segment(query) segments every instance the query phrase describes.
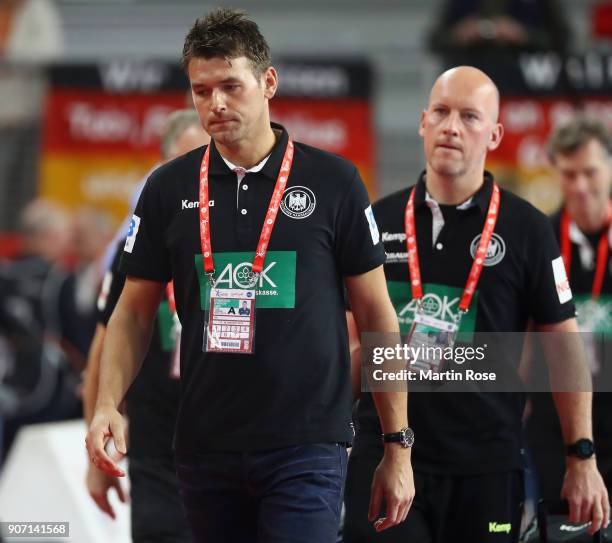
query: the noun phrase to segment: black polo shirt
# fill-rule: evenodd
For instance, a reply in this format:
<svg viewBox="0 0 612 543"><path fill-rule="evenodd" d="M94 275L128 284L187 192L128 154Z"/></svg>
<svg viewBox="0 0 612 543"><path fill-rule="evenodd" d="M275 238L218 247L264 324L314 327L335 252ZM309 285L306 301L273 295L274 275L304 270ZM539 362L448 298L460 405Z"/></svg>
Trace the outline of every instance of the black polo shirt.
<svg viewBox="0 0 612 543"><path fill-rule="evenodd" d="M540 324L556 323L575 316L572 301L560 302L551 262L559 257L559 249L547 218L528 203L507 191L501 190L499 216L483 270L469 312L462 320L460 331L464 337L473 332L523 332L530 317ZM412 456L414 468L424 472L452 474L493 472L521 468L521 415L525 399L521 393L481 392L475 385L474 392L464 393L439 392L433 393L415 392L409 395L409 421L417 436ZM432 243L433 214L427 204L424 175L417 181L415 197L415 221L425 304L432 315L443 319L451 312L456 312L470 270L489 204L493 183L493 177L486 172L483 185L470 202L458 207L441 206L446 221L436 240ZM373 207L387 255L385 270L389 292L403 332L409 331L416 306L411 295L404 229L404 211L412 186L380 200ZM364 394L359 407L359 433L354 453L380 453L380 428L370 394ZM512 352L500 352L495 362L498 370L510 364L515 374L522 348L519 343Z"/></svg>
<svg viewBox="0 0 612 543"><path fill-rule="evenodd" d="M172 367L172 356L174 347L173 322L166 298L159 305L150 345L141 369L126 395L129 424L129 456L135 458L167 458L172 456L172 443L179 401L180 387L177 373ZM106 326L121 294L125 281L125 274L119 270L120 260L125 242L121 242L118 246L110 269L106 274L98 304L97 321Z"/></svg>
<svg viewBox="0 0 612 543"><path fill-rule="evenodd" d="M597 259L597 249L602 231L586 235L574 227L570 233L571 249L571 266L569 278L577 311L577 318L580 329L593 335L585 335L589 356L594 388L593 403L593 430L598 458L612 458L612 420L610 416L612 409L612 309L612 248L609 252L600 296L596 302L592 302L592 289ZM532 408L528 426L528 436L530 443L536 446L544 446L548 450L557 450L563 456L563 443L559 421L555 413L554 405L551 394L543 393L531 395ZM541 357L535 357L532 371L533 379L537 382L547 382L547 369ZM561 209L550 218L557 239L561 242Z"/></svg>
<svg viewBox="0 0 612 543"><path fill-rule="evenodd" d="M385 257L365 190L356 168L345 159L296 142L293 164L269 246L263 273L257 288L256 328L253 355L202 352L205 310L209 285L203 276L198 211L199 171L205 148L197 149L157 169L150 177L138 203L121 265L126 274L165 283L173 277L178 312L183 328L181 347L182 396L177 427L176 444L178 454L204 450L235 451L259 450L311 442L348 442L352 441L350 367L343 297L343 277L365 273L383 264ZM282 132L265 166L257 173L247 173L240 183L211 144L209 189L212 245L217 287L241 288L250 267L289 136L279 124L272 127Z"/></svg>

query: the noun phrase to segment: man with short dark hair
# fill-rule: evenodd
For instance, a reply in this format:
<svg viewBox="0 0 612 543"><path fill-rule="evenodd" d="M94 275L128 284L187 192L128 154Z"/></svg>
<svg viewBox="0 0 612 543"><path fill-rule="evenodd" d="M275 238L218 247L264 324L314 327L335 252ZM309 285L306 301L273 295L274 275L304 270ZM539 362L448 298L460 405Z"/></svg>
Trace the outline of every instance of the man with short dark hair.
<svg viewBox="0 0 612 543"><path fill-rule="evenodd" d="M561 189L563 200L562 208L550 218L557 237L577 309L577 320L588 347L588 360L594 384L593 407L593 442L584 445L591 448L608 490L612 489L612 396L610 387L612 372L610 356L610 336L612 329L612 280L610 251L611 221L610 191L612 186L612 136L601 121L584 115L578 115L556 127L551 135L548 150L551 167ZM557 499L561 491L564 466L564 447L562 434L550 394L532 394L530 414L527 425L527 436L536 469L540 498ZM536 382L545 377L544 369L535 356L530 378Z"/></svg>
<svg viewBox="0 0 612 543"><path fill-rule="evenodd" d="M346 446L352 439L350 368L343 291L345 281L355 316L362 330L397 333L398 323L385 290L383 269L384 254L363 183L355 167L346 160L292 140L282 125L270 124L268 103L277 90L278 76L270 61L268 45L256 25L237 10L218 9L196 22L185 40L183 59L202 126L212 137L211 143L159 168L148 180L131 223L122 263L129 278L109 324L103 353L98 401L86 443L93 461L110 475L124 475L103 448L111 436L121 453L125 453L125 423L117 409L146 349L151 322L166 281L174 280L177 310L182 326L181 355L181 401L175 438L178 477L189 523L197 542L330 543L336 539L347 458ZM390 442L371 485L388 503L389 513L382 529L396 525L406 517L413 495L410 449ZM384 430L398 433L406 424L406 393L380 393L374 396ZM248 319L235 313L244 300L251 309Z"/></svg>
<svg viewBox="0 0 612 543"><path fill-rule="evenodd" d="M555 175L559 180L566 212L569 217L585 235L595 234L605 226L609 220L610 192L612 185L612 137L606 127L598 120L584 116L580 116L559 126L552 134L549 143L548 154ZM556 217L556 221L561 221L562 211Z"/></svg>

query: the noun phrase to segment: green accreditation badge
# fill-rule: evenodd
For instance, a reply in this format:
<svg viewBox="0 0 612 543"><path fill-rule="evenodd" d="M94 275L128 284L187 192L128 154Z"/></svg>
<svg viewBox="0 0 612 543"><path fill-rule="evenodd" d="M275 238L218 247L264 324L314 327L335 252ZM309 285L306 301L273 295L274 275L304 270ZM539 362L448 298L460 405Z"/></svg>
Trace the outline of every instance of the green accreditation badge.
<svg viewBox="0 0 612 543"><path fill-rule="evenodd" d="M421 310L424 315L447 322L455 323L459 309L459 305L462 293L460 288L426 282L423 286L424 294L421 304ZM404 281L387 281L389 295L397 315L402 335L406 334L411 330L419 305L418 300L412 299L410 283ZM474 309L463 315L460 321L458 331L461 335L461 341L469 342L473 341L473 334L475 330L476 316L478 304L478 294L477 290L474 294L473 305Z"/></svg>
<svg viewBox="0 0 612 543"><path fill-rule="evenodd" d="M200 292L200 304L205 314L205 323L203 341L203 352L228 352L250 354L254 353L255 323L256 309L292 309L295 305L296 251L268 251L263 271L256 276L252 271L253 252L222 252L214 254L216 271L213 282L203 271L202 255L196 255L194 262L198 277Z"/></svg>
<svg viewBox="0 0 612 543"><path fill-rule="evenodd" d="M217 352L247 354L252 354L254 346L255 320L255 290L229 289L212 288L210 292L209 310L206 314L205 323L206 332L203 351L208 352Z"/></svg>
<svg viewBox="0 0 612 543"><path fill-rule="evenodd" d="M260 274L258 280L253 288L256 292L257 302L257 309L291 309L295 308L296 276L296 251L268 251L264 268ZM243 289L250 288L248 282L252 272L253 252L221 252L214 255L216 271L212 288ZM194 261L199 283L201 309L205 311L209 309L211 285L207 276L202 270L202 255L196 255Z"/></svg>
<svg viewBox="0 0 612 543"><path fill-rule="evenodd" d="M472 342L475 329L476 310L465 313L458 310L463 289L439 284L427 283L423 285L424 295L420 301L411 298L410 283L390 280L387 284L390 297L397 314L401 332L410 348L412 368L444 372L445 362L454 358L452 351L458 333L460 333L462 342ZM477 307L478 292L475 291L473 307Z"/></svg>
<svg viewBox="0 0 612 543"><path fill-rule="evenodd" d="M612 297L601 294L597 300L593 300L591 295L575 295L574 300L577 311L577 319L584 345L588 364L592 375L595 376L601 371L601 360L603 341L611 340L612 332Z"/></svg>
<svg viewBox="0 0 612 543"><path fill-rule="evenodd" d="M431 370L435 372L441 372L446 370L446 361L449 357L449 350L452 353L461 319L461 312L457 313L453 321L446 321L425 314L422 307L422 303L419 303L407 340L409 351L411 355L409 362L413 369L426 370Z"/></svg>

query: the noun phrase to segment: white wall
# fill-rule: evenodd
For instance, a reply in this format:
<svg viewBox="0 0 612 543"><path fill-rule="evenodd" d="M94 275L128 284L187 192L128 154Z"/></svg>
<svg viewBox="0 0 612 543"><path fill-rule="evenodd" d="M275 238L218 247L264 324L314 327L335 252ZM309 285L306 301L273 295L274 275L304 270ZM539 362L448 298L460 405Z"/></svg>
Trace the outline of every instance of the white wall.
<svg viewBox="0 0 612 543"><path fill-rule="evenodd" d="M70 538L52 541L68 541L76 543L130 543L129 506L120 503L114 492L110 491L110 500L118 519L113 521L96 507L86 490L85 479L87 460L84 443L86 429L83 421L34 425L24 428L19 434L0 475L0 520L4 522L70 522Z"/></svg>

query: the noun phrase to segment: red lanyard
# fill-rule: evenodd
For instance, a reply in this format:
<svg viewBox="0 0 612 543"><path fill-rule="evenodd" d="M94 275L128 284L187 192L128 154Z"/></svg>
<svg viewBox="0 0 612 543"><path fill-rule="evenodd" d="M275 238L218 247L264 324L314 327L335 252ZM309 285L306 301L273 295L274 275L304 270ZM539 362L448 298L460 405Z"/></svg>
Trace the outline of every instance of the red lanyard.
<svg viewBox="0 0 612 543"><path fill-rule="evenodd" d="M597 300L601 293L609 252L609 231L611 220L611 211L609 209L605 227L600 237L597 247L596 268L592 288L592 299ZM561 238L561 248L562 256L568 277L570 277L571 263L570 219L566 209L563 209L561 217L561 226L560 230Z"/></svg>
<svg viewBox="0 0 612 543"><path fill-rule="evenodd" d="M289 138L273 194L270 201L260 236L251 271L256 275L262 272L269 242L275 223L281 201L293 162L294 146L292 140ZM200 230L201 246L203 258L204 272L212 279L214 272L214 265L210 234L210 219L208 185L209 145L206 150L202 161L200 173L199 205L200 219Z"/></svg>
<svg viewBox="0 0 612 543"><path fill-rule="evenodd" d="M481 274L489 245L492 237L499 213L500 192L497 184L494 183L484 227L463 294L458 308L464 312L468 310ZM408 256L408 263L411 281L412 295L413 299L418 300L423 299L423 293L416 236L414 213L414 199L416 188L412 190L405 209L405 227Z"/></svg>
<svg viewBox="0 0 612 543"><path fill-rule="evenodd" d="M174 288L173 281L170 281L166 286L166 291L168 303L171 314L177 313L176 312L176 305Z"/></svg>

